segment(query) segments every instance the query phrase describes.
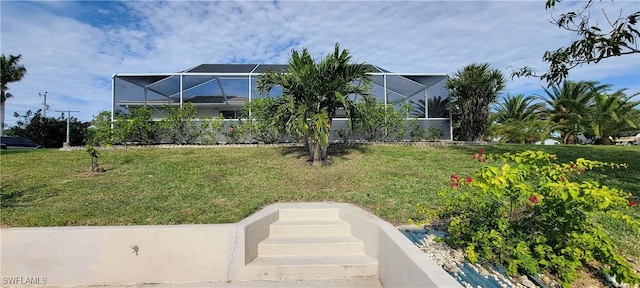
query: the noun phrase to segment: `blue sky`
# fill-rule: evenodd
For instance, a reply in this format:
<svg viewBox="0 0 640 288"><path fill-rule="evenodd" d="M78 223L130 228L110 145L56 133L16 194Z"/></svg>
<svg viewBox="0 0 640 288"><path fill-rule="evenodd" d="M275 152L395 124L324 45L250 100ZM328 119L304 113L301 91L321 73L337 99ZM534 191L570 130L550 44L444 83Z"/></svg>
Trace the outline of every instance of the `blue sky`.
<svg viewBox="0 0 640 288"><path fill-rule="evenodd" d="M286 63L291 50L306 47L317 57L326 56L336 42L349 49L356 61L374 64L394 72L419 73L446 73L451 75L466 65L486 61L509 77L512 67L529 65L543 72L547 66L541 60L543 53L569 44L576 36L549 23L550 17L584 2L564 2L555 10L545 11L543 0L533 1L223 1L121 1L2 1L0 8L1 18L0 48L3 54L22 54L22 64L29 70L23 80L9 85L10 91L15 97L7 101L7 126L16 123L13 113L42 108L42 99L37 94L47 92L47 101L52 110L78 110L73 116L88 122L101 111L111 109L111 76L116 73L161 72L176 72L204 63ZM605 60L597 65L586 65L572 71L569 78L573 80L589 80L612 85L613 90L626 88L629 95L640 91L640 56L632 55ZM509 80L505 93L541 94L541 82L534 78ZM596 11L602 8L611 13L640 11L640 0L596 2Z"/></svg>

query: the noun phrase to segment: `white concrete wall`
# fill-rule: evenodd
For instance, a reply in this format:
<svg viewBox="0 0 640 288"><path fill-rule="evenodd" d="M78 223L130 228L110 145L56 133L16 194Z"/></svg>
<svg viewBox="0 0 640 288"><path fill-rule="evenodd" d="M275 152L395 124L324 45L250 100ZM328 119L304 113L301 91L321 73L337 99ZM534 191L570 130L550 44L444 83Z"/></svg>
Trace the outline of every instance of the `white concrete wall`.
<svg viewBox="0 0 640 288"><path fill-rule="evenodd" d="M203 282L227 280L237 227L236 225L180 225L174 226L89 227L17 228L2 229L0 233L1 241L1 274L4 282L9 277L45 277L47 285L58 286L142 283ZM133 250L137 245L138 253Z"/></svg>
<svg viewBox="0 0 640 288"><path fill-rule="evenodd" d="M364 242L366 255L378 259L380 280L385 287L460 287L456 280L430 259L392 225L353 205L333 203L285 203L271 205L236 224L206 225L80 227L12 228L0 229L0 273L3 281L20 277L37 277L39 284L48 286L109 285L117 284L215 282L265 279L259 266L245 266L256 256L258 243L269 236L269 225L278 219L280 209L292 208L340 208L340 218L349 223L353 235Z"/></svg>

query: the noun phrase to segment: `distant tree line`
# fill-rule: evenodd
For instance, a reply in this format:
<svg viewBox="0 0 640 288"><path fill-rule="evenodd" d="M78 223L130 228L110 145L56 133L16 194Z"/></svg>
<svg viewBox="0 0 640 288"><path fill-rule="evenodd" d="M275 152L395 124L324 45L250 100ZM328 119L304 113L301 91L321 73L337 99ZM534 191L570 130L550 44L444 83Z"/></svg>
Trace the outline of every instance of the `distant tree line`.
<svg viewBox="0 0 640 288"><path fill-rule="evenodd" d="M6 131L6 136L20 136L28 138L38 143L46 148L60 148L66 140L67 124L67 120L63 113L58 117L45 117L42 113L42 109L35 112L29 110L22 115L14 112L14 117L18 118L17 124ZM70 145L75 146L80 146L84 145L87 138L87 133L90 122L83 122L74 117L70 117Z"/></svg>

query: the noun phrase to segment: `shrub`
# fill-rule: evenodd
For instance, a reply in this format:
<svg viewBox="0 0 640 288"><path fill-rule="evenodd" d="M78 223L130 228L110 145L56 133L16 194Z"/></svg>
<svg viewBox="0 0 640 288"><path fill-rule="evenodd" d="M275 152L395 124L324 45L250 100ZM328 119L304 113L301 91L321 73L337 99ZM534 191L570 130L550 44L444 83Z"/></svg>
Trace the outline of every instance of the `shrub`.
<svg viewBox="0 0 640 288"><path fill-rule="evenodd" d="M116 117L116 122L114 126L113 137L115 143L127 144L129 142L134 142L140 144L147 144L154 143L156 139L157 125L151 118L151 110L144 107L135 107L129 109L129 114L121 114Z"/></svg>
<svg viewBox="0 0 640 288"><path fill-rule="evenodd" d="M282 140L284 134L284 129L280 127L273 111L275 100L272 98L268 97L266 98L259 98L247 103L243 108L243 115L251 116L247 118L241 123L239 128L249 137L257 141L262 142L267 144L276 143Z"/></svg>
<svg viewBox="0 0 640 288"><path fill-rule="evenodd" d="M351 132L352 138L360 139L373 142L390 141L396 141L401 140L407 132L407 124L404 118L406 113L397 110L391 105L386 105L382 103L361 102L356 104L361 115L355 121L351 122Z"/></svg>
<svg viewBox="0 0 640 288"><path fill-rule="evenodd" d="M426 133L427 137L428 140L432 141L436 141L442 139L443 135L444 137L444 132L440 129L435 126L436 125L431 125L427 131Z"/></svg>
<svg viewBox="0 0 640 288"><path fill-rule="evenodd" d="M576 268L598 262L608 274L615 276L618 281L633 284L640 284L640 279L600 225L592 220L594 215L605 214L624 220L640 233L640 223L624 213L624 209L634 209L636 202L629 199L630 195L620 190L602 185L595 181L587 180L577 181L575 176L592 169L611 168L626 168L625 164L607 163L580 158L570 163L555 163L556 156L539 151L526 151L518 154L486 155L481 151L473 155L473 159L483 164L471 177L463 177L450 174L450 189L442 192L446 204L438 211L439 216L450 220L448 227L449 237L445 240L452 246L465 250L467 258L472 262L481 261L498 262L505 265L510 274L521 272L535 274L541 270L556 274L563 286L568 286L577 276Z"/></svg>
<svg viewBox="0 0 640 288"><path fill-rule="evenodd" d="M113 131L111 127L111 111L103 110L91 120L91 125L88 129L89 133L87 142L88 142L92 145L96 145L101 146L114 144L113 141Z"/></svg>
<svg viewBox="0 0 640 288"><path fill-rule="evenodd" d="M205 118L196 121L197 113L197 108L191 103L186 103L180 107L165 105L166 114L163 119L159 124L162 129L163 134L174 143L179 144L195 144L210 128L210 120Z"/></svg>

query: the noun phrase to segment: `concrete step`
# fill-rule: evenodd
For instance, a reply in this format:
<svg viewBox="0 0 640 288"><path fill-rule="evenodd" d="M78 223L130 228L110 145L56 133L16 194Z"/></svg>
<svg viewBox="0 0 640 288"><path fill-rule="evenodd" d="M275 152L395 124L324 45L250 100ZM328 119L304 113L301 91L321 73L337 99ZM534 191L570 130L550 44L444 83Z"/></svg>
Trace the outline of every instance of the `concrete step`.
<svg viewBox="0 0 640 288"><path fill-rule="evenodd" d="M336 219L318 219L314 220L310 219L304 220L285 220L281 219L271 224L270 229L270 237L299 237L322 236L327 236L331 235L335 236L342 235L351 235L350 225L342 220Z"/></svg>
<svg viewBox="0 0 640 288"><path fill-rule="evenodd" d="M364 246L362 241L350 235L340 235L338 236L323 236L301 237L270 237L259 243L258 251L258 255L263 256L278 256L293 255L297 256L326 255L352 255L363 254Z"/></svg>
<svg viewBox="0 0 640 288"><path fill-rule="evenodd" d="M281 279L343 279L357 277L378 276L378 261L365 255L328 255L326 256L259 256L246 266L250 269L254 269L260 272L259 276L263 279L272 279L276 280Z"/></svg>
<svg viewBox="0 0 640 288"><path fill-rule="evenodd" d="M279 219L288 220L301 220L310 219L314 220L319 219L339 219L339 209L325 208L320 209L283 209L279 210Z"/></svg>

